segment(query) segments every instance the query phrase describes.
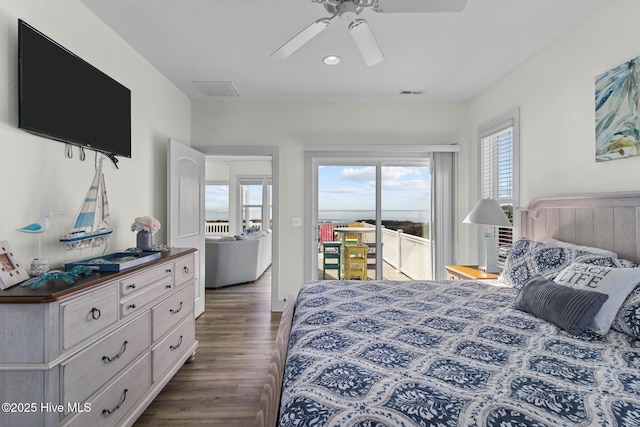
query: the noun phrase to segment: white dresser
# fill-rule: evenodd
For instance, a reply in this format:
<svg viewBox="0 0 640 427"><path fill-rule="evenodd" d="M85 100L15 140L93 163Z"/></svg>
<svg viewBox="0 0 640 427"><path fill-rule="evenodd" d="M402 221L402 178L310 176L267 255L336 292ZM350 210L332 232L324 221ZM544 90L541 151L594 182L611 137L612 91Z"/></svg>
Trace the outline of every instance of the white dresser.
<svg viewBox="0 0 640 427"><path fill-rule="evenodd" d="M16 286L0 292L0 426L119 426L132 424L185 362L195 354L198 343L195 339L194 311L195 249L173 249L154 262L117 273L95 273L70 285L62 281L51 281L38 290Z"/></svg>

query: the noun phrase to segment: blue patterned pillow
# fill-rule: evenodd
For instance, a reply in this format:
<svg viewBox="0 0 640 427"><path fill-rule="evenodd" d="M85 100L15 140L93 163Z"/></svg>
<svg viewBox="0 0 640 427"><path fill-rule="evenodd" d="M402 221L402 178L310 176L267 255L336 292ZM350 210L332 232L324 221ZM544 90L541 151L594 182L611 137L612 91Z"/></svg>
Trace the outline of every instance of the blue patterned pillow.
<svg viewBox="0 0 640 427"><path fill-rule="evenodd" d="M499 278L502 283L520 289L535 276L542 276L552 281L558 273L574 262L597 265L605 267L614 267L629 268L638 267L635 263L622 259L605 256L587 251L579 248L553 245L522 238L515 242L508 256L503 270Z"/></svg>
<svg viewBox="0 0 640 427"><path fill-rule="evenodd" d="M619 309L613 322L611 328L615 330L626 334L632 337L640 339L640 285L635 287L633 291L628 296Z"/></svg>

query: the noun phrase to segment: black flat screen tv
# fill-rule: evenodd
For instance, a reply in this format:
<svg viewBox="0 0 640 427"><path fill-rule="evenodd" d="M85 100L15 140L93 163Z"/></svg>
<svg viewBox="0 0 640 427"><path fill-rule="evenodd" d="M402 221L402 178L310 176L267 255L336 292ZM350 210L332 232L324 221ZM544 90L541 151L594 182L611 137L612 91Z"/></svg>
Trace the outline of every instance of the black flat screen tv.
<svg viewBox="0 0 640 427"><path fill-rule="evenodd" d="M18 48L19 78L19 127L34 134L55 140L80 146L111 155L131 157L131 94L130 90L21 20L19 20Z"/></svg>

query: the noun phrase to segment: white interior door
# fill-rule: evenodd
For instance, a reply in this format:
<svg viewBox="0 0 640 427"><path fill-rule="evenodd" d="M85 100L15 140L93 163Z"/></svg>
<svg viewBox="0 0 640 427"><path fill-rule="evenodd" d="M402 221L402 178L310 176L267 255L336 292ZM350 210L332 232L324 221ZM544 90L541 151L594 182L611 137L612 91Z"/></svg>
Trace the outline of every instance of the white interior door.
<svg viewBox="0 0 640 427"><path fill-rule="evenodd" d="M192 247L197 249L195 268L196 291L195 296L195 313L196 317L204 312L205 288L205 264L204 260L205 240L204 196L205 176L205 155L173 139L168 140L168 181L167 185L168 191L167 199L168 203L168 223L167 236L169 246L180 247Z"/></svg>

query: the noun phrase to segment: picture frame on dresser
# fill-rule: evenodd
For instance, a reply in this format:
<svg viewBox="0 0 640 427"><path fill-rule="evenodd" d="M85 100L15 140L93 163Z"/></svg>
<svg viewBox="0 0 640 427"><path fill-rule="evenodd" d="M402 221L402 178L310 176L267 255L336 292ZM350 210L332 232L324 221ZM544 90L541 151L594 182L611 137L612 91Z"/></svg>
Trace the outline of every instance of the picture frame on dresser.
<svg viewBox="0 0 640 427"><path fill-rule="evenodd" d="M22 264L14 254L8 241L4 240L0 242L0 289L4 290L21 282L27 280L29 276Z"/></svg>

